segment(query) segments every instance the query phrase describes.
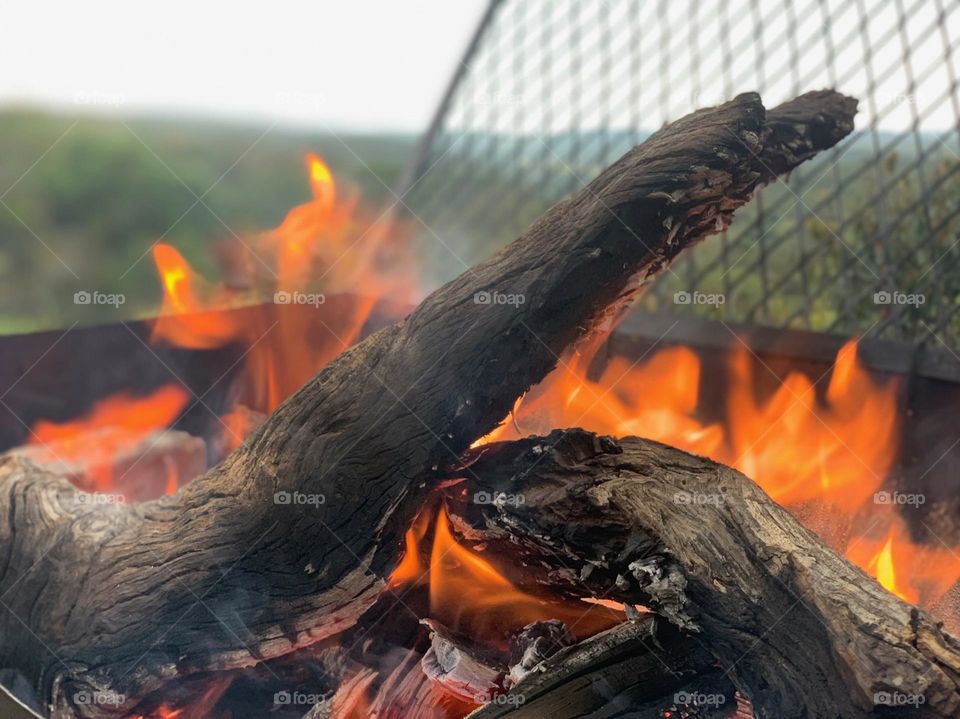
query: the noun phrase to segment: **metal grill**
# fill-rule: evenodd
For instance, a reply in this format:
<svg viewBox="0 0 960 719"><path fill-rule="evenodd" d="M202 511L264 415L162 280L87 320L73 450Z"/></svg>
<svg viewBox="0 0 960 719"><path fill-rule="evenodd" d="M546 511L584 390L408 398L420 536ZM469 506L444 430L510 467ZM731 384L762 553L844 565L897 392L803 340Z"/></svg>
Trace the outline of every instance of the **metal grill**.
<svg viewBox="0 0 960 719"><path fill-rule="evenodd" d="M492 1L401 189L404 204L420 223L434 279L447 279L514 238L547 207L578 188L657 127L700 106L715 104L747 90L758 90L769 107L807 90L832 87L861 99L856 132L842 144L766 190L739 214L728 232L688 252L641 298L640 309L657 313L706 315L729 322L901 340L914 344L960 346L960 0L524 0ZM723 305L700 304L696 294L724 296Z"/></svg>

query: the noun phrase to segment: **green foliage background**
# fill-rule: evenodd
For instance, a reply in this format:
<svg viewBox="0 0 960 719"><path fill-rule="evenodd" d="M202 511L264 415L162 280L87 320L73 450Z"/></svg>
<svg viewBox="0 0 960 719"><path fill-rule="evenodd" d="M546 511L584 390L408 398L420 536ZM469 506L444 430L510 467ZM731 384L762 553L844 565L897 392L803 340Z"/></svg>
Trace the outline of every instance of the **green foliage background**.
<svg viewBox="0 0 960 719"><path fill-rule="evenodd" d="M141 316L156 312L161 293L148 249L158 238L175 245L204 275L215 276L213 245L235 233L244 237L278 225L288 209L310 197L303 155L317 151L331 167L341 188L352 188L374 213L394 199L390 191L414 151L416 136L332 135L184 120L77 118L25 110L6 110L0 120L0 334ZM922 136L927 150L884 136L881 144L892 148L878 165L870 134L863 134L840 156L828 152L795 172L789 187L777 182L739 212L729 233L687 253L640 301L648 311L720 315L727 320L850 334L872 328L875 336L915 340L933 328L951 345L960 342L960 151L955 142ZM487 143L493 136L459 146L502 148L477 155L446 151L405 201L431 231L414 222L420 268L431 283L443 282L516 237L545 209L603 168L583 167L577 175L542 151L543 143L532 137L526 152L517 140ZM124 293L128 302L120 309L74 305L73 293L81 289ZM674 291L723 292L727 303L720 308L674 305ZM872 295L881 290L926 294L921 308L876 305ZM617 139L617 154L643 138L625 135ZM571 138L548 138L556 154Z"/></svg>
<svg viewBox="0 0 960 719"><path fill-rule="evenodd" d="M310 150L322 155L341 184L354 188L375 208L393 198L388 191L412 152L416 138L410 136L330 135L192 121L61 116L34 111L9 109L0 113L0 296L0 334L119 318L115 309L73 305L73 293L80 289L125 293L127 302L118 315L129 318L154 311L161 294L151 259L143 255L159 237L177 247L200 270L212 271L210 244L236 232L240 236L277 226L288 209L310 197L303 156ZM208 207L198 203L191 189Z"/></svg>

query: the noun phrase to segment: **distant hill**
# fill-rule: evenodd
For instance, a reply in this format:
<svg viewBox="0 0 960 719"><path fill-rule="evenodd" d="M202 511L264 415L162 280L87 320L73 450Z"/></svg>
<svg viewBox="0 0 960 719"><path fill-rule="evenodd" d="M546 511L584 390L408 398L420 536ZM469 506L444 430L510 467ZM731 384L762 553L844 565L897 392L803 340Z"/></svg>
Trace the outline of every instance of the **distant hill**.
<svg viewBox="0 0 960 719"><path fill-rule="evenodd" d="M68 324L75 319L92 320L91 310L72 305L73 291L84 288L119 291L119 277L162 235L202 269L209 260L208 244L229 234L223 223L238 233L262 230L278 225L287 209L310 196L303 156L311 151L321 154L344 189L353 187L367 203L377 208L393 198L389 192L412 153L417 137L406 135L333 135L191 120L131 118L71 117L25 109L0 110L0 240L0 333ZM128 297L127 314L151 309L160 295L150 260L140 262L121 283ZM197 203L192 189L213 212Z"/></svg>

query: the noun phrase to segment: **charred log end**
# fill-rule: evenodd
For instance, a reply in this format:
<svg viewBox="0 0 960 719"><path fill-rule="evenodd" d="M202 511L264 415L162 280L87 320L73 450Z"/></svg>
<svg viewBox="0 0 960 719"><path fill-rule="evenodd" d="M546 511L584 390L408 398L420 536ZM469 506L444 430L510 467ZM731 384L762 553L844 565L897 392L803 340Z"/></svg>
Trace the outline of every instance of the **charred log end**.
<svg viewBox="0 0 960 719"><path fill-rule="evenodd" d="M767 136L759 159L767 174L766 182L771 182L821 151L834 146L854 130L854 120L858 104L858 100L827 90L807 93L779 106L768 114Z"/></svg>

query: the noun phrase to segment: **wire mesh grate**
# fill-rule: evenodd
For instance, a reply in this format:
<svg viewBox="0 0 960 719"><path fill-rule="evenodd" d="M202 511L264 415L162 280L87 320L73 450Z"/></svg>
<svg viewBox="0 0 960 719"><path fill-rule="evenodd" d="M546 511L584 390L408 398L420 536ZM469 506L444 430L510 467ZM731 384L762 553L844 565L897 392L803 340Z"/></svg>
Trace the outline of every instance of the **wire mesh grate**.
<svg viewBox="0 0 960 719"><path fill-rule="evenodd" d="M694 109L756 89L769 107L807 90L831 86L861 99L856 132L841 144L769 188L740 212L728 232L688 252L642 297L640 308L657 312L719 316L725 321L960 346L960 3L956 0L781 0L502 0L492 3L414 164L402 201L422 227L430 271L437 280L449 278L517 236L547 207L576 189L656 128ZM681 301L695 292L725 296L723 307Z"/></svg>

